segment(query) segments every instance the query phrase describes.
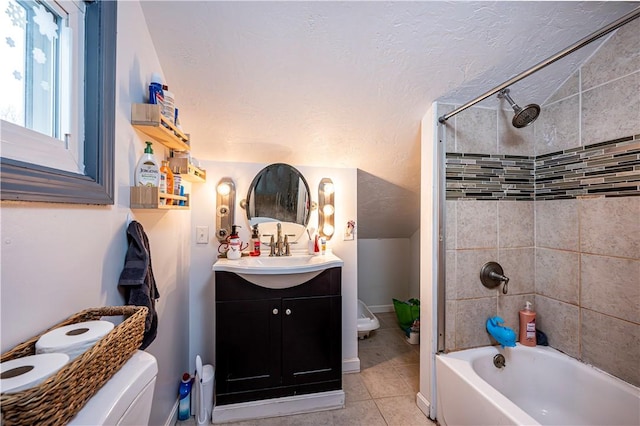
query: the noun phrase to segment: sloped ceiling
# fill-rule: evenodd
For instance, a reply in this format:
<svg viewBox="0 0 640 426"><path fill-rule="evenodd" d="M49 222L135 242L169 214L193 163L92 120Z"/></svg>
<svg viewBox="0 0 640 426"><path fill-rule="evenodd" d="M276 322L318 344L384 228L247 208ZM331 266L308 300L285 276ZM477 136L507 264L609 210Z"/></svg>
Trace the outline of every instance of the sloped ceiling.
<svg viewBox="0 0 640 426"><path fill-rule="evenodd" d="M174 92L183 127L191 133L194 157L212 160L358 168L358 230L360 238L406 238L419 228L420 121L433 101L463 104L556 53L639 6L639 2L437 2L336 2L324 1L286 2L147 1L141 3L168 86ZM522 103L542 103L598 45L594 43L513 86L511 94ZM482 102L491 107L494 99Z"/></svg>

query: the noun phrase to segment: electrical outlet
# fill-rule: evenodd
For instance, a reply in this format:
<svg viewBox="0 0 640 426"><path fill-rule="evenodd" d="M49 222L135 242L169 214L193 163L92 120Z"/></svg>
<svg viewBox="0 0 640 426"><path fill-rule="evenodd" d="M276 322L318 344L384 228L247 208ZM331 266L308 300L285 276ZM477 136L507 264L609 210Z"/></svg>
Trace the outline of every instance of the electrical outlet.
<svg viewBox="0 0 640 426"><path fill-rule="evenodd" d="M208 226L196 226L196 243L199 244L207 244L209 239L209 230Z"/></svg>

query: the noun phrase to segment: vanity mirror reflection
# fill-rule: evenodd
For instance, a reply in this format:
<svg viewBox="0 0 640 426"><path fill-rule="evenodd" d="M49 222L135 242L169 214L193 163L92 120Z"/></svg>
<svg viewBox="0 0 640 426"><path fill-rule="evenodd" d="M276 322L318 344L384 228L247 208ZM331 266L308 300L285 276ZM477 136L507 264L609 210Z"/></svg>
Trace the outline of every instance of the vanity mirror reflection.
<svg viewBox="0 0 640 426"><path fill-rule="evenodd" d="M269 228L280 222L285 233L293 235L292 241L297 241L304 232L308 224L312 205L309 186L305 178L295 167L282 163L275 163L264 167L254 178L249 188L245 204L247 219L250 225L261 224L261 233L270 232Z"/></svg>

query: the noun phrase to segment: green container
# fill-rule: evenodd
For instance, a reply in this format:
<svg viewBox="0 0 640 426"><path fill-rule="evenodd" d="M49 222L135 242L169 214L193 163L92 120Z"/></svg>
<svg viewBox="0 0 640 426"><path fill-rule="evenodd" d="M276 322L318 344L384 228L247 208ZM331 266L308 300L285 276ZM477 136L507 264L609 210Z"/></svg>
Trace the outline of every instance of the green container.
<svg viewBox="0 0 640 426"><path fill-rule="evenodd" d="M402 301L395 299L393 299L394 308L399 322L400 328L405 331L411 327L414 321L420 318L420 300L413 298L406 301Z"/></svg>

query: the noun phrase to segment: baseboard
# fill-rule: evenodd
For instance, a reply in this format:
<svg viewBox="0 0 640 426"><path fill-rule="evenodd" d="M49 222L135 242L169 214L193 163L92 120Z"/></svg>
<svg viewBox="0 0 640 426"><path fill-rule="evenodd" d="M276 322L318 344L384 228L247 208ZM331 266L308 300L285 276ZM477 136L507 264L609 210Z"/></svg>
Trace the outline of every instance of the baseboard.
<svg viewBox="0 0 640 426"><path fill-rule="evenodd" d="M417 393L416 398L416 404L421 411L428 417L431 418L431 405L429 401L420 393Z"/></svg>
<svg viewBox="0 0 640 426"><path fill-rule="evenodd" d="M360 372L360 361L359 357L354 357L356 358L343 359L342 366L342 372L346 374L352 373L356 373Z"/></svg>
<svg viewBox="0 0 640 426"><path fill-rule="evenodd" d="M173 426L176 424L179 404L179 399L176 399L176 401L173 406L169 416L166 421L164 425L165 426Z"/></svg>
<svg viewBox="0 0 640 426"><path fill-rule="evenodd" d="M379 313L394 312L394 308L392 304L388 305L368 305L368 307L372 313Z"/></svg>
<svg viewBox="0 0 640 426"><path fill-rule="evenodd" d="M214 407L212 421L213 424L283 416L344 408L345 404L345 394L343 390L337 390L312 394L302 395L232 404Z"/></svg>

